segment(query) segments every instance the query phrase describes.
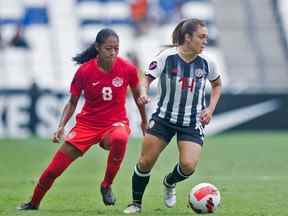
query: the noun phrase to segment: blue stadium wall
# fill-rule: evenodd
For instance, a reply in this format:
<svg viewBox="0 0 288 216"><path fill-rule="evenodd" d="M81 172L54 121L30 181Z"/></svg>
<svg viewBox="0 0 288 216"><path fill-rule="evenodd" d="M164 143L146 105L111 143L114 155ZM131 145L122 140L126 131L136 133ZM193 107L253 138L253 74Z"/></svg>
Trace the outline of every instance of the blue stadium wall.
<svg viewBox="0 0 288 216"><path fill-rule="evenodd" d="M36 86L31 86L31 89L0 89L0 138L21 138L36 135L42 137L50 137L56 128L63 108L68 99L68 95L63 92L59 92L46 89L40 89ZM288 94L223 94L215 112L213 120L206 129L208 135L219 133L226 131L241 130L288 130ZM132 97L128 97L127 102L128 114L132 131L132 135L136 137L141 135L139 127L140 121L136 106L133 101ZM67 130L75 123L72 119L67 126ZM79 105L77 111L80 111L82 105ZM147 110L151 114L153 107Z"/></svg>

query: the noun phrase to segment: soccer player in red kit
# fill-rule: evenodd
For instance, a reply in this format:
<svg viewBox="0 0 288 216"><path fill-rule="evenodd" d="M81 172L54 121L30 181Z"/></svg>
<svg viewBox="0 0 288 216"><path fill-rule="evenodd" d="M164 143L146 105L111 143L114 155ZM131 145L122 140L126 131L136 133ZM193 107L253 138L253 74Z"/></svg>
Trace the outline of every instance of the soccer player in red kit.
<svg viewBox="0 0 288 216"><path fill-rule="evenodd" d="M36 186L31 201L18 207L19 210L27 210L38 209L40 202L55 180L74 160L81 156L93 145L97 143L103 148L109 151L105 176L101 184L100 189L103 201L105 205L114 205L116 200L111 189L111 185L119 169L124 157L130 131L128 119L126 114L125 103L128 85L130 87L135 101L136 102L140 94L140 87L137 68L120 57L117 57L119 50L119 37L113 30L104 28L96 35L96 41L87 49L72 59L77 63L81 64L75 75L70 88L71 96L63 111L58 128L53 137L53 142L59 143L64 134L64 127L75 111L80 96L83 92L85 103L81 111L76 117L76 124L64 138L65 142L55 154L52 160L41 176ZM144 134L147 123L144 106L136 103L142 119L141 128Z"/></svg>

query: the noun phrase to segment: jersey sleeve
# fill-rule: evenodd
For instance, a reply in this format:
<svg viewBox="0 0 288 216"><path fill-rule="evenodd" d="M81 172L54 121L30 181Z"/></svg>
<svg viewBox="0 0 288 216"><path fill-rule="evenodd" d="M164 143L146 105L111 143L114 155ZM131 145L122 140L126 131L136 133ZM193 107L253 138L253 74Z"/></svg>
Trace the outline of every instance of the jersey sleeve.
<svg viewBox="0 0 288 216"><path fill-rule="evenodd" d="M139 83L138 69L133 65L129 65L129 85L131 88L135 88Z"/></svg>
<svg viewBox="0 0 288 216"><path fill-rule="evenodd" d="M83 88L83 81L81 69L80 67L75 74L70 86L70 93L75 96L80 96L82 92Z"/></svg>
<svg viewBox="0 0 288 216"><path fill-rule="evenodd" d="M220 73L217 70L215 63L209 60L207 60L208 64L209 71L208 73L208 77L207 77L209 81L213 81L219 78L220 77Z"/></svg>
<svg viewBox="0 0 288 216"><path fill-rule="evenodd" d="M161 55L161 54L157 56L151 61L150 61L149 65L145 73L145 75L150 75L156 78L158 78L163 70L165 65L164 62L165 64L165 55Z"/></svg>

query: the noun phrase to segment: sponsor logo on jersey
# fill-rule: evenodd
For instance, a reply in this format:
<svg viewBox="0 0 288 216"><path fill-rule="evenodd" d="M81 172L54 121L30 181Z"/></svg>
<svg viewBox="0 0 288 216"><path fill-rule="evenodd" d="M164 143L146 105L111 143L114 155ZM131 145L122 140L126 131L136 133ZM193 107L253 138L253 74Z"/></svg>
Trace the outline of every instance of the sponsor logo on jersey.
<svg viewBox="0 0 288 216"><path fill-rule="evenodd" d="M115 77L112 81L112 85L116 87L121 87L122 86L124 81L123 80L123 79L119 77Z"/></svg>
<svg viewBox="0 0 288 216"><path fill-rule="evenodd" d="M153 70L157 68L157 61L152 61L149 66L149 70Z"/></svg>
<svg viewBox="0 0 288 216"><path fill-rule="evenodd" d="M200 79L201 78L203 77L204 73L204 71L203 70L198 68L198 69L195 70L195 74L196 78Z"/></svg>

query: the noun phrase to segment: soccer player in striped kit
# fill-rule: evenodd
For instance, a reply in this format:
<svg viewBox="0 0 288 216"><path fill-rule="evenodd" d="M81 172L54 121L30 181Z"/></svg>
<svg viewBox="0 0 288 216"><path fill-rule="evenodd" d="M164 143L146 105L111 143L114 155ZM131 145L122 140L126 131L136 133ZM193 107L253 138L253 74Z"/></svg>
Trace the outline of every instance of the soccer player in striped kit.
<svg viewBox="0 0 288 216"><path fill-rule="evenodd" d="M145 73L144 84L144 88L137 103L144 104L148 103L150 99L147 93L151 83L155 78L159 78L158 86L159 91L157 107L150 120L148 129L144 137L141 154L138 162L135 167L132 179L132 188L133 202L124 211L124 213L131 214L141 212L142 198L150 177L150 173L158 157L171 140L175 134L177 137L177 142L179 153L179 162L175 165L174 169L163 178L164 194L164 202L167 207L173 207L176 203L176 183L183 181L192 175L200 158L201 151L203 143L203 127L209 123L221 93L221 81L219 73L214 68L212 63L200 55L207 43L208 36L208 32L207 28L201 20L195 19L188 19L180 22L173 31L172 38L172 44L163 51L150 63L148 71ZM209 105L205 106L205 88L206 80L209 80L212 88Z"/></svg>
<svg viewBox="0 0 288 216"><path fill-rule="evenodd" d="M101 147L109 151L105 176L101 184L100 189L103 201L105 205L114 205L116 200L112 192L111 186L113 181L117 174L125 155L130 129L125 107L128 86L132 92L135 102L140 95L140 85L137 68L122 58L117 56L119 51L119 36L111 29L103 29L97 33L95 42L87 49L72 59L80 65L71 84L70 91L70 98L63 111L58 128L53 137L53 142L59 143L64 134L64 127L74 113L81 94L83 93L85 103L81 111L76 117L76 124L64 138L65 142L61 146L54 156L50 163L41 175L33 193L32 199L18 207L19 210L34 210L38 208L43 198L54 182L71 164L75 160L86 153L93 145L98 143ZM137 105L142 119L141 127L144 135L147 123L144 105Z"/></svg>

